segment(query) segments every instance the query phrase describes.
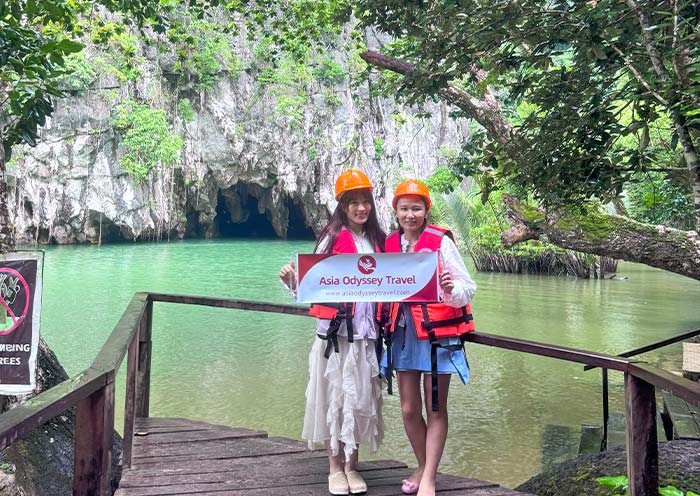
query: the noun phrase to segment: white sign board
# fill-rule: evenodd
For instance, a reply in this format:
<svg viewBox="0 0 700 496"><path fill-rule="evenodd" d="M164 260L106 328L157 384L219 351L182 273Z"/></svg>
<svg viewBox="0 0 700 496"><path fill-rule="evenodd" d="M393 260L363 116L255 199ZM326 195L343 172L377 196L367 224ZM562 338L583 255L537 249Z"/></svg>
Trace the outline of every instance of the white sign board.
<svg viewBox="0 0 700 496"><path fill-rule="evenodd" d="M438 252L425 252L404 254L394 253L297 255L297 301L301 303L346 302L390 302L394 301L415 302L433 302L438 300Z"/></svg>

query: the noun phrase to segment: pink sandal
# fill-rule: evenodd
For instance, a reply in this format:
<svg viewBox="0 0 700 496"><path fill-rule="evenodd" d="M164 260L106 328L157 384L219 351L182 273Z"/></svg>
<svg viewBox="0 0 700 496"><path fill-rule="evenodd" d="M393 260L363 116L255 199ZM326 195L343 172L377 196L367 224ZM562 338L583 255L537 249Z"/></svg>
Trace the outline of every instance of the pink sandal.
<svg viewBox="0 0 700 496"><path fill-rule="evenodd" d="M408 480L402 480L402 484L401 489L402 493L407 494L415 494L418 492L419 488L419 483Z"/></svg>

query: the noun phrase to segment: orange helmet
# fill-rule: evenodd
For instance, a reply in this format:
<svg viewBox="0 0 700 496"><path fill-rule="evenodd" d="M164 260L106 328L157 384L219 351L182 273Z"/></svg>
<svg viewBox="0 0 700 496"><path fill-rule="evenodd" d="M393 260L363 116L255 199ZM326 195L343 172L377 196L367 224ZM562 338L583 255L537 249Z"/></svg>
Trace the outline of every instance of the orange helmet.
<svg viewBox="0 0 700 496"><path fill-rule="evenodd" d="M335 192L336 200L338 200L343 193L347 191L366 188L372 191L373 187L367 176L359 170L355 169L349 169L341 174L337 179L335 185Z"/></svg>
<svg viewBox="0 0 700 496"><path fill-rule="evenodd" d="M409 179L400 183L395 190L392 205L395 210L396 208L399 197L407 195L414 195L422 197L426 203L426 210L429 211L432 204L428 187L421 181L413 179Z"/></svg>

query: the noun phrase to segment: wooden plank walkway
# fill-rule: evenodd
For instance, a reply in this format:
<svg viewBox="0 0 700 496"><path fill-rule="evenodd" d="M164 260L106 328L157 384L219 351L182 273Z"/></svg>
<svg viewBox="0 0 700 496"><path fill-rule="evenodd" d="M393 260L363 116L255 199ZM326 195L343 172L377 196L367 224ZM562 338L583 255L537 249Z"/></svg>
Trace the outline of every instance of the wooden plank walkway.
<svg viewBox="0 0 700 496"><path fill-rule="evenodd" d="M270 437L263 431L226 427L184 419L162 418L136 418L132 468L124 470L116 496L196 495L201 496L241 495L248 496L325 496L329 494L327 488L327 463L325 450L309 451L305 443L284 438ZM382 460L359 463L359 469L368 483L368 496L399 496L401 481L413 472L402 462ZM438 478L438 494L446 496L523 496L523 494L489 482L440 474Z"/></svg>
<svg viewBox="0 0 700 496"><path fill-rule="evenodd" d="M578 454L589 453L599 453L601 450L601 444L603 437L603 427L599 425L582 425ZM617 446L625 446L626 442L625 419L622 413L613 412L609 414L608 425L608 429L607 450ZM657 413L656 419L657 437L657 441L667 440L663 419L660 413Z"/></svg>
<svg viewBox="0 0 700 496"><path fill-rule="evenodd" d="M673 439L700 439L700 415L696 407L666 391L662 391L664 409L663 410L664 415L670 423L670 429Z"/></svg>

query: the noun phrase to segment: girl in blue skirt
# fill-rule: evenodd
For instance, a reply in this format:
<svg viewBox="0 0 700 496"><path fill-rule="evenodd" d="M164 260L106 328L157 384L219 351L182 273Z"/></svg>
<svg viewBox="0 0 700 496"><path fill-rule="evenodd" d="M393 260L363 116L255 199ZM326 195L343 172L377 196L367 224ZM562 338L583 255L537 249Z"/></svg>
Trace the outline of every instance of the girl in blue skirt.
<svg viewBox="0 0 700 496"><path fill-rule="evenodd" d="M418 468L410 477L402 482L402 493L423 496L434 496L437 471L445 444L448 430L447 400L451 375L456 373L465 385L469 378L469 369L459 336L474 329L469 304L476 290L476 285L470 277L449 231L426 223L431 204L428 187L420 181L411 180L400 183L394 194L393 203L400 230L387 238L385 251L407 253L439 250L441 263L439 279L442 294L440 303L417 305L393 303L390 310L390 340L382 364L383 375L388 378L396 371L404 426L418 463ZM423 417L423 403L427 413Z"/></svg>

